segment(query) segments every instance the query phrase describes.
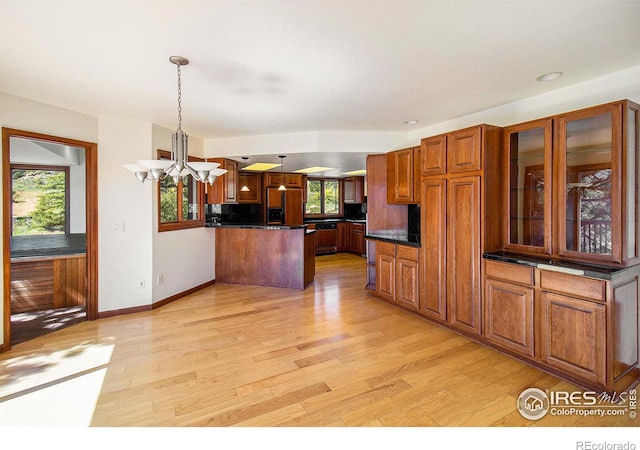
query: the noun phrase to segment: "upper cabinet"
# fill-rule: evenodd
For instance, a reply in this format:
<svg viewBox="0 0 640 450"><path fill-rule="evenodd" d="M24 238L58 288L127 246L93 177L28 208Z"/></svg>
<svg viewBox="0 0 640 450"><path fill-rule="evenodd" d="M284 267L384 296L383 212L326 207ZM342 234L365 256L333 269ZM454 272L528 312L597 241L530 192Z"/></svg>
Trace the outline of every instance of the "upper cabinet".
<svg viewBox="0 0 640 450"><path fill-rule="evenodd" d="M506 154L504 184L506 203L504 218L505 249L523 253L548 255L574 261L627 267L638 262L638 154L638 105L628 101L620 101L509 127L503 129L504 147Z"/></svg>
<svg viewBox="0 0 640 450"><path fill-rule="evenodd" d="M293 173L273 172L265 172L264 174L265 188L272 187L278 187L283 185L287 188L295 188L304 189L306 186L306 177L302 174Z"/></svg>
<svg viewBox="0 0 640 450"><path fill-rule="evenodd" d="M429 176L476 171L481 169L482 149L482 131L480 127L474 126L445 134L422 139L420 155L421 159L420 165L421 169L418 173L422 176Z"/></svg>
<svg viewBox="0 0 640 450"><path fill-rule="evenodd" d="M364 176L353 176L351 177L347 177L343 179L344 203L364 203Z"/></svg>
<svg viewBox="0 0 640 450"><path fill-rule="evenodd" d="M226 169L228 172L218 177L216 181L211 185L207 184L207 203L211 204L234 203L238 203L238 165L237 161L225 158L212 158L206 160L209 162L215 162L220 163L219 168Z"/></svg>
<svg viewBox="0 0 640 450"><path fill-rule="evenodd" d="M240 171L238 177L239 180L238 203L245 204L260 204L262 201L262 174L254 172L246 172Z"/></svg>
<svg viewBox="0 0 640 450"><path fill-rule="evenodd" d="M412 147L387 153L387 202L394 204L416 204L420 202L420 147Z"/></svg>
<svg viewBox="0 0 640 450"><path fill-rule="evenodd" d="M513 251L537 254L551 254L551 244L552 148L552 119L543 119L503 128L503 147L507 153L504 159L505 187L504 195L507 200L504 211L506 216L505 237L506 249Z"/></svg>
<svg viewBox="0 0 640 450"><path fill-rule="evenodd" d="M558 231L557 235L559 255L564 258L625 265L637 261L637 233L638 227L637 182L638 160L637 152L638 106L629 102L618 102L562 115L557 118L557 175Z"/></svg>

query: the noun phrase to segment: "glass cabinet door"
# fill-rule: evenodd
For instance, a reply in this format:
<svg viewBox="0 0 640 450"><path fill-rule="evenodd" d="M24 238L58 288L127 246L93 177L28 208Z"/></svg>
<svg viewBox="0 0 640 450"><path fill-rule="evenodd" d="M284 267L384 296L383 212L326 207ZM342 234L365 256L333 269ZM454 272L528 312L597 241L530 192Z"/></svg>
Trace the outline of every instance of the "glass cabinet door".
<svg viewBox="0 0 640 450"><path fill-rule="evenodd" d="M551 119L543 119L504 128L504 147L506 152L505 165L505 198L507 199L506 224L504 228L506 232L505 241L507 250L537 254L551 254L551 171L552 123Z"/></svg>
<svg viewBox="0 0 640 450"><path fill-rule="evenodd" d="M588 261L621 262L621 188L621 104L614 104L576 112L562 116L558 120L558 159L559 255L582 259Z"/></svg>

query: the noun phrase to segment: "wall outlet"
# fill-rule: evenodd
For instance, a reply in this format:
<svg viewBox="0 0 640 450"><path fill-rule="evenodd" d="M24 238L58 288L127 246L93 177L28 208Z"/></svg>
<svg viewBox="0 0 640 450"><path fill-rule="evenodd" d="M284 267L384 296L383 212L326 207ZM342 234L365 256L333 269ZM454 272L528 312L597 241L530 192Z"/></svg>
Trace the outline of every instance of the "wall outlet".
<svg viewBox="0 0 640 450"><path fill-rule="evenodd" d="M145 281L146 280L143 279L139 280L138 284L139 288L144 288L145 286Z"/></svg>
<svg viewBox="0 0 640 450"><path fill-rule="evenodd" d="M113 222L113 230L117 232L124 232L125 230L125 223L123 222Z"/></svg>
<svg viewBox="0 0 640 450"><path fill-rule="evenodd" d="M161 274L157 276L157 285L163 284L164 281L163 274Z"/></svg>

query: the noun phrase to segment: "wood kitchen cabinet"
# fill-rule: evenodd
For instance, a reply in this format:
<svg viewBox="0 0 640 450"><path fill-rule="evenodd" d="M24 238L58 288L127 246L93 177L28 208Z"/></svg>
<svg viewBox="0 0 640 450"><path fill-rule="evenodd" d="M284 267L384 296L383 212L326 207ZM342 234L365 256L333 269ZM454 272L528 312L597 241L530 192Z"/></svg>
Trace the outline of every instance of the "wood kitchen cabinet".
<svg viewBox="0 0 640 450"><path fill-rule="evenodd" d="M360 255L365 255L365 231L366 227L365 224L357 223L350 223L350 251Z"/></svg>
<svg viewBox="0 0 640 450"><path fill-rule="evenodd" d="M209 158L206 162L216 162L220 164L219 168L228 170L227 172L217 178L213 185L206 183L207 195L207 203L212 204L234 203L238 203L238 165L237 161L225 158Z"/></svg>
<svg viewBox="0 0 640 450"><path fill-rule="evenodd" d="M502 347L533 359L535 355L534 335L535 331L534 290L534 268L530 267L486 260L485 265L484 302L483 306L484 314L484 328L483 335L489 341Z"/></svg>
<svg viewBox="0 0 640 450"><path fill-rule="evenodd" d="M526 254L546 254L554 258L622 267L627 267L638 263L638 236L637 225L640 221L638 206L638 153L639 105L629 101L620 101L511 126L504 129L505 164L503 193L505 200L503 227L505 250Z"/></svg>
<svg viewBox="0 0 640 450"><path fill-rule="evenodd" d="M417 204L420 200L420 147L412 147L387 153L387 202L394 204Z"/></svg>
<svg viewBox="0 0 640 450"><path fill-rule="evenodd" d="M343 203L364 203L364 176L353 176L351 177L345 177L343 180Z"/></svg>
<svg viewBox="0 0 640 450"><path fill-rule="evenodd" d="M418 311L419 293L419 248L397 245L396 252L396 300L398 304L413 311Z"/></svg>
<svg viewBox="0 0 640 450"><path fill-rule="evenodd" d="M276 172L264 172L264 182L265 188L276 188L283 185L287 188L291 188L306 189L306 178L303 174Z"/></svg>
<svg viewBox="0 0 640 450"><path fill-rule="evenodd" d="M500 226L495 224L495 217L501 217L501 203L493 200L500 197L500 128L488 125L480 126L422 140L421 157L421 229L430 231L422 234L421 275L421 295L418 310L427 316L444 322L471 335L480 335L482 324L482 286L480 262L483 251L501 249Z"/></svg>
<svg viewBox="0 0 640 450"><path fill-rule="evenodd" d="M375 295L382 299L417 312L419 295L419 252L418 248L382 241L369 241L369 246L376 246L372 251L375 256Z"/></svg>
<svg viewBox="0 0 640 450"><path fill-rule="evenodd" d="M395 303L396 263L396 244L385 242L376 242L376 295L381 298L390 302Z"/></svg>
<svg viewBox="0 0 640 450"><path fill-rule="evenodd" d="M262 176L260 173L244 172L240 171L238 176L239 180L238 203L245 204L262 204ZM248 189L248 191L243 191L242 189L245 185Z"/></svg>
<svg viewBox="0 0 640 450"><path fill-rule="evenodd" d="M540 344L542 362L559 369L568 374L602 386L606 385L606 330L605 285L604 281L582 279L572 276L541 271L541 285ZM545 287L547 277L554 277L550 288ZM584 287L596 289L589 294ZM591 297L588 301L583 296Z"/></svg>
<svg viewBox="0 0 640 450"><path fill-rule="evenodd" d="M524 264L484 259L484 322L483 337L490 343L588 389L618 391L626 389L640 377L638 346L638 282L640 266L622 269L595 268L595 266L580 266L574 263L568 268L558 265L547 265L548 259L526 257ZM509 259L514 260L519 257L510 252Z"/></svg>
<svg viewBox="0 0 640 450"><path fill-rule="evenodd" d="M338 252L349 251L351 250L351 241L350 237L351 231L351 227L349 222L337 222L337 231L336 246Z"/></svg>

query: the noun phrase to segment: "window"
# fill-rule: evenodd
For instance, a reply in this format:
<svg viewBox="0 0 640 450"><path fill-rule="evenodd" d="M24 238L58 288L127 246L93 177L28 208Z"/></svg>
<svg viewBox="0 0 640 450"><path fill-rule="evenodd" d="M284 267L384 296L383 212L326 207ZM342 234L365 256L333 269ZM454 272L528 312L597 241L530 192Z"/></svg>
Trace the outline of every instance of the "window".
<svg viewBox="0 0 640 450"><path fill-rule="evenodd" d="M12 201L12 236L29 235L60 234L69 234L69 168L65 166L52 166L20 165L11 165Z"/></svg>
<svg viewBox="0 0 640 450"><path fill-rule="evenodd" d="M190 228L199 227L204 225L203 203L204 193L204 185L195 181L190 174L180 179L179 178L177 184L172 177L166 177L158 183L158 191L159 231L166 231ZM158 150L158 157L161 159L170 159L171 155L169 151ZM189 161L202 161L201 159L189 157Z"/></svg>
<svg viewBox="0 0 640 450"><path fill-rule="evenodd" d="M305 208L305 215L310 216L319 216L342 215L341 205L340 182L338 179L313 179L311 178L307 180L307 200Z"/></svg>

